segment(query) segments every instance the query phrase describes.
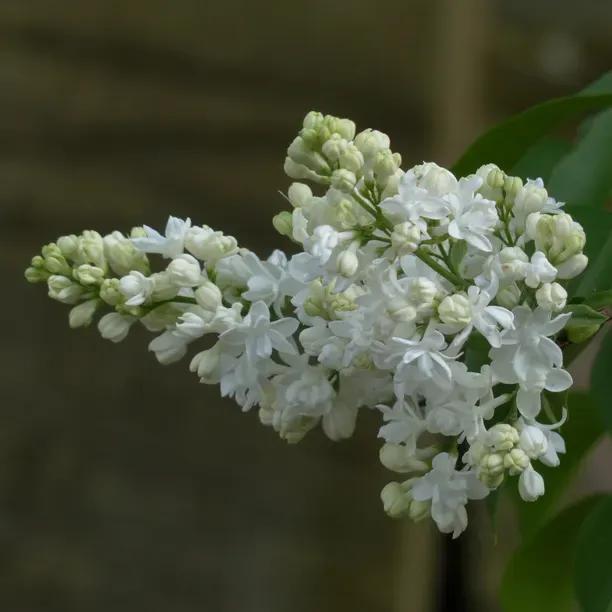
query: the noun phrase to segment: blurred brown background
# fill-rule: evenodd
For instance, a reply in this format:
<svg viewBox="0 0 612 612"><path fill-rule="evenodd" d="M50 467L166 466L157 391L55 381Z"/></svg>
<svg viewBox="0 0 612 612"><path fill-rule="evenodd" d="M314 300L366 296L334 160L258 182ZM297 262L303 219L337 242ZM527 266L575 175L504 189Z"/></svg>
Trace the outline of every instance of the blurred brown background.
<svg viewBox="0 0 612 612"><path fill-rule="evenodd" d="M449 163L487 125L535 102L582 86L612 65L611 4L603 1L487 0L250 2L241 0L212 3L199 0L4 0L0 5L0 225L3 337L0 346L0 610L15 612L282 612L426 612L430 610L495 610L494 591L508 543L494 548L487 522L475 520L461 546L470 586L448 599L448 554L425 525L415 529L386 519L377 496L390 477L377 463L376 418L364 413L355 439L334 446L316 431L298 446L288 447L269 430L190 376L185 362L162 369L146 350L146 333L133 333L121 347L100 340L96 330L69 331L65 306L49 302L41 287L27 286L21 274L32 254L59 234L94 228L104 232L144 223L162 227L169 212L221 228L263 254L283 242L272 231L270 216L285 205L278 192L290 183L282 171L284 151L310 108L353 118L359 126L386 130L408 166L426 159Z"/></svg>

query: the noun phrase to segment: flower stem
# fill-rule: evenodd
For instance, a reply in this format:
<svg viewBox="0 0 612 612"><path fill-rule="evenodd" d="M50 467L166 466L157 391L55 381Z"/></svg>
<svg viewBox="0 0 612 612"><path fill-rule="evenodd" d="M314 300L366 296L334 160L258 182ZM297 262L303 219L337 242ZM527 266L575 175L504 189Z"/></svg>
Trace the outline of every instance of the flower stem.
<svg viewBox="0 0 612 612"><path fill-rule="evenodd" d="M430 253L422 248L418 248L414 253L417 257L435 271L454 285L462 287L466 284L463 281L449 270L435 261Z"/></svg>

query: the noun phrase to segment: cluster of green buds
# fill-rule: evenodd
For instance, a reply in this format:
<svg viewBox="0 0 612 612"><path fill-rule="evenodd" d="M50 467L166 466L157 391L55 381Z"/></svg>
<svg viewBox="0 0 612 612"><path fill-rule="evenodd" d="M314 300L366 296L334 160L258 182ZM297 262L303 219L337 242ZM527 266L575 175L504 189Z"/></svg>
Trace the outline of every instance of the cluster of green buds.
<svg viewBox="0 0 612 612"><path fill-rule="evenodd" d="M352 193L357 185L364 190L377 190L378 194L390 189L395 189L400 175L401 155L391 152L389 137L381 132L368 129L355 135L355 124L351 121L313 111L307 114L303 122L303 127L288 149L285 164L285 171L291 177L297 179L307 179L325 185L329 185L343 192Z"/></svg>
<svg viewBox="0 0 612 612"><path fill-rule="evenodd" d="M45 245L40 254L32 258L30 267L25 270L25 278L32 283L47 282L49 296L53 299L73 306L69 314L69 325L74 328L85 326L90 324L97 310L106 304L125 314L129 314L129 307L124 305L124 298L119 289L119 277L135 270L145 275L150 273L149 263L146 255L135 248L130 239L117 231L103 237L98 232L87 230L79 235L68 235L60 237L56 242ZM142 229L134 228L132 236L141 235Z"/></svg>
<svg viewBox="0 0 612 612"><path fill-rule="evenodd" d="M466 460L475 466L479 479L490 489L497 488L503 481L507 472L513 476L520 474L530 465L530 457L521 446L521 439L519 431L511 425L504 423L498 423L487 431L485 443L472 444Z"/></svg>

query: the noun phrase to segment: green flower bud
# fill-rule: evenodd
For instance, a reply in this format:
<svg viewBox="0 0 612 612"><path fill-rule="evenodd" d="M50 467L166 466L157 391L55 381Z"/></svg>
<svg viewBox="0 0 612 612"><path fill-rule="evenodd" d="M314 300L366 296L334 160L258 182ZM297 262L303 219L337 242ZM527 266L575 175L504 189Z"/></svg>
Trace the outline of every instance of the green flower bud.
<svg viewBox="0 0 612 612"><path fill-rule="evenodd" d="M83 285L96 285L101 283L104 279L105 275L105 271L98 267L87 264L83 264L74 269L73 274L74 278Z"/></svg>
<svg viewBox="0 0 612 612"><path fill-rule="evenodd" d="M282 211L274 216L272 220L272 224L278 233L285 236L292 237L293 235L293 219L292 214L288 211Z"/></svg>
<svg viewBox="0 0 612 612"><path fill-rule="evenodd" d="M123 302L124 297L119 288L119 279L115 278L107 279L102 282L99 293L101 299L108 304L112 306L115 306Z"/></svg>

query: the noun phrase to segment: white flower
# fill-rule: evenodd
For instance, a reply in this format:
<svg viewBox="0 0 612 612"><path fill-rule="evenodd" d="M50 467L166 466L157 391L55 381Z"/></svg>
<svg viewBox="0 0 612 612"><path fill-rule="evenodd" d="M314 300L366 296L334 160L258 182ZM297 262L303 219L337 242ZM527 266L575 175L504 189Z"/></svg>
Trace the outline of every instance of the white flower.
<svg viewBox="0 0 612 612"><path fill-rule="evenodd" d="M383 419L386 424L379 428L378 437L384 439L387 443L404 445L410 455L415 455L417 448L417 443L420 436L427 428L424 420L412 403L404 399L398 399L395 403L392 408L384 405L379 405L378 408L383 414Z"/></svg>
<svg viewBox="0 0 612 612"><path fill-rule="evenodd" d="M442 200L439 196L432 194L426 189L417 185L417 176L412 170L404 174L399 182L397 195L387 198L380 204L380 208L392 222L397 223L408 221L417 226L422 232L426 232L427 226L425 219L439 220L444 218L448 212L448 204Z"/></svg>
<svg viewBox="0 0 612 612"><path fill-rule="evenodd" d="M220 339L231 346L243 346L246 354L252 364L259 360L269 358L274 350L287 354L296 354L296 348L287 340L297 329L299 324L296 319L289 317L270 322L270 311L263 301L258 301L251 305L249 312L237 326L221 334Z"/></svg>
<svg viewBox="0 0 612 612"><path fill-rule="evenodd" d="M127 335L132 324L136 321L135 317L124 315L117 313L108 313L99 320L98 324L98 328L102 337L116 343L122 341Z"/></svg>
<svg viewBox="0 0 612 612"><path fill-rule="evenodd" d="M451 220L448 226L448 234L454 238L464 240L477 249L488 252L492 250L490 237L499 221L495 202L486 199L477 191L482 184L482 179L474 175L468 178L460 179L457 189L445 195L444 199L448 204Z"/></svg>
<svg viewBox="0 0 612 612"><path fill-rule="evenodd" d="M523 305L514 309L515 328L507 331L502 338L503 346L491 350L489 354L492 360L491 368L501 383L520 384L517 396L517 408L526 418L534 418L539 412L541 406L540 395L544 389L554 392L564 391L572 385L572 379L569 373L561 368L562 362L562 352L558 345L548 337L554 335L564 327L570 316L569 314L559 315L551 321L550 313L539 308L533 311Z"/></svg>
<svg viewBox="0 0 612 612"><path fill-rule="evenodd" d="M147 236L143 237L132 238L133 244L140 250L147 253L156 253L161 255L166 258L172 258L176 257L184 251L184 243L187 232L192 224L189 218L185 220L170 216L167 223L164 236L149 226L142 226Z"/></svg>
<svg viewBox="0 0 612 612"><path fill-rule="evenodd" d="M452 374L447 360L452 359L442 352L447 347L443 334L429 326L424 334L411 339L397 337L393 337L387 346L378 348L379 362L382 367L395 366L395 381L411 388L416 386L419 382L430 381L439 386L447 388L451 385Z"/></svg>
<svg viewBox="0 0 612 612"><path fill-rule="evenodd" d="M277 403L288 416L292 418L302 416L318 417L327 413L332 409L335 393L332 385L329 380L329 375L327 370L321 366L313 366L308 364L308 360L303 357L289 358L289 368L272 379L275 389Z"/></svg>
<svg viewBox="0 0 612 612"><path fill-rule="evenodd" d="M557 269L549 262L544 253L540 251L536 251L531 258L530 262L525 268L525 282L528 287L532 288L536 288L542 283L549 283L555 280L557 273Z"/></svg>
<svg viewBox="0 0 612 612"><path fill-rule="evenodd" d="M535 426L525 425L520 432L519 444L521 449L527 454L530 459L537 459L546 453L548 449L548 443L547 438L541 429Z"/></svg>
<svg viewBox="0 0 612 612"><path fill-rule="evenodd" d="M154 281L152 277L145 275L138 271L133 271L121 278L119 284L119 289L126 299L125 304L128 306L138 306L144 303L150 297L154 290Z"/></svg>
<svg viewBox="0 0 612 612"><path fill-rule="evenodd" d="M474 471L456 471L456 458L446 453L440 453L433 459L432 468L430 472L414 481L411 491L413 499L417 501L431 501L431 515L442 533L452 533L455 538L467 528L467 513L465 507L469 499L481 499L487 496L489 491L478 479Z"/></svg>

